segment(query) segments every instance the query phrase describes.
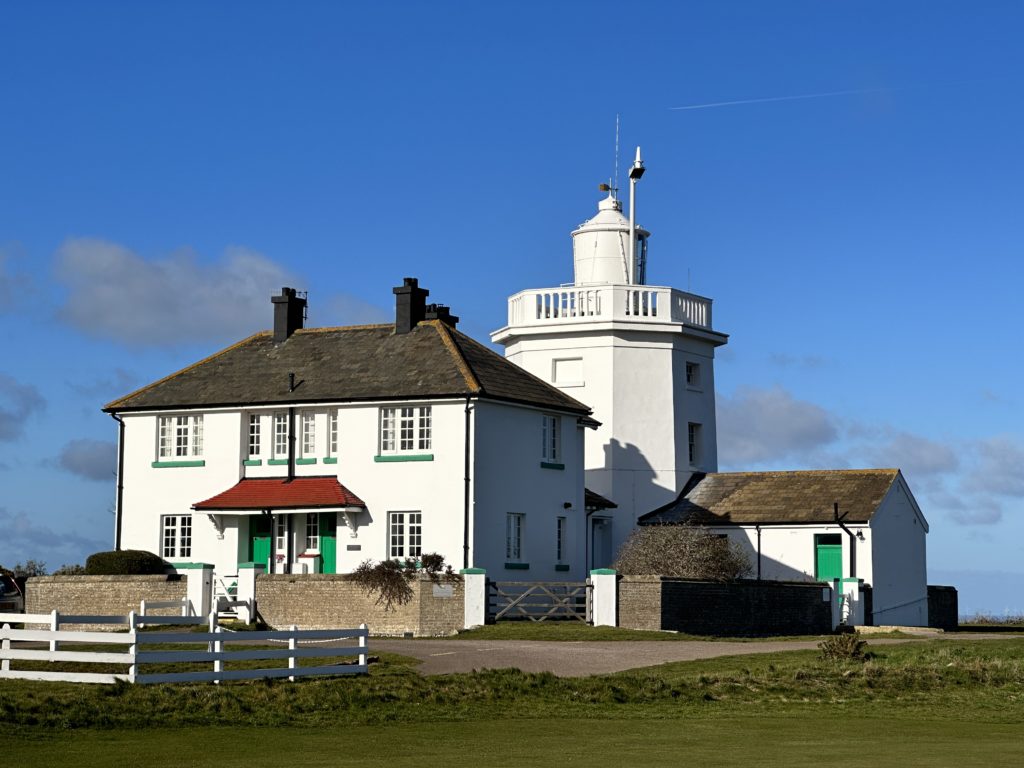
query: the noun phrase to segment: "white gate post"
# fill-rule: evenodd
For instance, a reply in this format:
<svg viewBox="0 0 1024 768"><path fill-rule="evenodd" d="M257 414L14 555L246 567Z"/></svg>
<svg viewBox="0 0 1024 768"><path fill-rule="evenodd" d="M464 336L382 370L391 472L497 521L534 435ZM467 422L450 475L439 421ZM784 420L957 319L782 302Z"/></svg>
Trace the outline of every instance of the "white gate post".
<svg viewBox="0 0 1024 768"><path fill-rule="evenodd" d="M865 622L865 603L862 588L863 580L858 578L844 578L841 583L845 601L844 612L845 623L851 626L863 626Z"/></svg>
<svg viewBox="0 0 1024 768"><path fill-rule="evenodd" d="M59 630L60 623L59 622L59 612L57 609L53 609L51 613L51 631L55 633ZM55 653L58 649L58 643L56 639L50 639L49 649L51 653ZM55 658L50 658L51 663L55 661Z"/></svg>
<svg viewBox="0 0 1024 768"><path fill-rule="evenodd" d="M196 616L205 616L211 611L211 598L213 579L213 565L206 563L177 563L174 567L180 574L183 570L187 580L187 601L190 611L189 615Z"/></svg>
<svg viewBox="0 0 1024 768"><path fill-rule="evenodd" d="M256 621L256 583L258 575L264 573L266 569L265 563L239 563L237 589L235 599L246 602L237 607L239 619L247 624Z"/></svg>
<svg viewBox="0 0 1024 768"><path fill-rule="evenodd" d="M298 646L297 635L298 628L297 625L291 625L288 643L289 651L294 652L288 656L288 668L291 670L295 670L297 666L297 658L294 653ZM295 676L290 674L288 678L290 682L295 682Z"/></svg>
<svg viewBox="0 0 1024 768"><path fill-rule="evenodd" d="M464 607L464 628L468 629L479 626L483 626L486 622L487 616L487 585L486 570L479 568L467 568L459 571L463 579Z"/></svg>
<svg viewBox="0 0 1024 768"><path fill-rule="evenodd" d="M614 569L601 568L590 571L590 579L592 586L593 614L593 626L617 626L617 595L618 575Z"/></svg>
<svg viewBox="0 0 1024 768"><path fill-rule="evenodd" d="M359 638L359 649L360 647L359 662L359 666L366 668L368 662L367 657L368 637L367 639L368 629L368 625L364 623L360 625L359 629L363 631Z"/></svg>

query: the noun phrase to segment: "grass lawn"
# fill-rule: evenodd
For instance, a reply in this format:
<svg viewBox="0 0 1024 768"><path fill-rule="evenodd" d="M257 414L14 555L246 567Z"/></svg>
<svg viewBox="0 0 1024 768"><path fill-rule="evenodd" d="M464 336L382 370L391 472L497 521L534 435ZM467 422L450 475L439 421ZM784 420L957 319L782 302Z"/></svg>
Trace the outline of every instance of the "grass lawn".
<svg viewBox="0 0 1024 768"><path fill-rule="evenodd" d="M424 679L403 658L387 657L367 676L287 682L251 682L220 685L93 686L0 680L0 765L7 766L194 765L419 766L436 757L472 766L509 765L784 765L1024 765L1024 639L959 640L879 646L870 662L825 662L813 651L731 657L670 664L599 677L565 678L504 669Z"/></svg>

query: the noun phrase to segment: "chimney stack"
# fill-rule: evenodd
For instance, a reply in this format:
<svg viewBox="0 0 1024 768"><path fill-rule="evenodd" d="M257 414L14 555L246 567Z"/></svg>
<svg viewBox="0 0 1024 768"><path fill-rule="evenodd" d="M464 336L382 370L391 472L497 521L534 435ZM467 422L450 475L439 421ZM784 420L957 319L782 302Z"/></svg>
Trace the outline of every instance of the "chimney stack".
<svg viewBox="0 0 1024 768"><path fill-rule="evenodd" d="M430 320L439 320L452 328L456 328L459 321L459 317L452 314L448 306L441 304L430 304L426 306L425 319Z"/></svg>
<svg viewBox="0 0 1024 768"><path fill-rule="evenodd" d="M307 298L298 296L295 288L283 287L280 296L272 296L272 302L274 306L274 342L279 343L285 341L297 330L303 328Z"/></svg>
<svg viewBox="0 0 1024 768"><path fill-rule="evenodd" d="M426 298L429 294L428 290L419 287L417 278L405 277L402 286L392 288L396 298L395 333L400 334L409 333L418 323L426 318Z"/></svg>

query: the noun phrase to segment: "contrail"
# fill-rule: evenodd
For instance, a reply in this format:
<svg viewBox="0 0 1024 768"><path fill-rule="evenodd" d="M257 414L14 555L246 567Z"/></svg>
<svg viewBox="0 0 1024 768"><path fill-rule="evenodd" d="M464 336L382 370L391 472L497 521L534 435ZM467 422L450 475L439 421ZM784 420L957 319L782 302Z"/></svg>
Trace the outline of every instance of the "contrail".
<svg viewBox="0 0 1024 768"><path fill-rule="evenodd" d="M884 92L895 90L894 88L875 88L873 89L858 89L798 95L730 101L671 107L670 110L692 110L761 103L811 99L818 98L832 97L845 95Z"/></svg>

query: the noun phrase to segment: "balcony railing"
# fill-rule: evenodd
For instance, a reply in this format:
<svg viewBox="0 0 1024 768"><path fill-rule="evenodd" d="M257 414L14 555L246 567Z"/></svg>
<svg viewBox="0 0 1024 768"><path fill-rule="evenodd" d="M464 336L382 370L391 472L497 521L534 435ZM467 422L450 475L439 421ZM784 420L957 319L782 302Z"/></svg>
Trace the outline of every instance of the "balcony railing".
<svg viewBox="0 0 1024 768"><path fill-rule="evenodd" d="M666 287L623 285L597 285L525 290L508 299L508 326L530 326L619 320L633 322L682 323L710 330L712 301L707 298Z"/></svg>

